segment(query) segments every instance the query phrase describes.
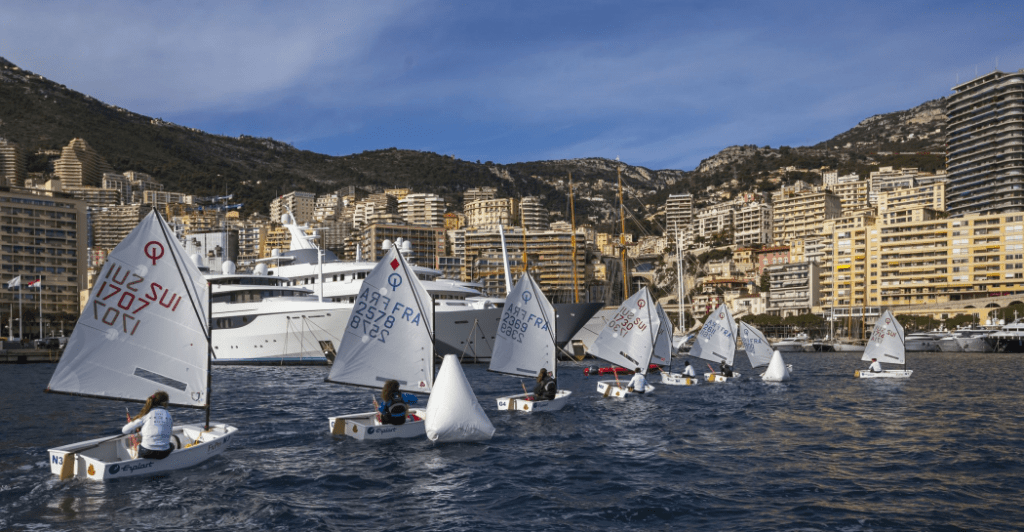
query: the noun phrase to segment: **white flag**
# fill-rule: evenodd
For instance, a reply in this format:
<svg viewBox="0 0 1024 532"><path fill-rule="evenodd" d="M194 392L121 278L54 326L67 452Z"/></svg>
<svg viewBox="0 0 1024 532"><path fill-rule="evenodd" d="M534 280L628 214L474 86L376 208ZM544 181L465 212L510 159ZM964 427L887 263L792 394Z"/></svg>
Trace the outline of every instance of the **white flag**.
<svg viewBox="0 0 1024 532"><path fill-rule="evenodd" d="M8 287L9 289L19 287L21 283L21 280L20 275L11 279L8 283Z"/></svg>

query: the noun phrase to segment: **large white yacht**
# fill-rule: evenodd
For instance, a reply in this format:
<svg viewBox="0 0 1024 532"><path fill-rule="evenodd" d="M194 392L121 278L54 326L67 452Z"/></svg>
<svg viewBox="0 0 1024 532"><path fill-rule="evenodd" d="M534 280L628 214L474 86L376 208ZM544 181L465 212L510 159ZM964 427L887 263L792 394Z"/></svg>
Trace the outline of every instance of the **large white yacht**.
<svg viewBox="0 0 1024 532"><path fill-rule="evenodd" d="M486 297L470 284L442 278L439 270L419 266L412 263L413 270L434 300L435 316L435 347L438 355L455 354L464 362L488 362L501 317L504 299ZM309 289L325 302L348 305L349 311L355 303L363 280L376 263L367 261L341 261L333 252L319 249L305 232L306 228L295 223L290 214L284 214L281 222L291 232L290 250L282 252L275 251L272 257L262 261L269 265L268 273L288 280L289 286ZM602 303L556 304L556 341L560 346L566 344L594 313L602 307ZM392 243L386 240L381 246L386 250L392 245L400 245L404 251L409 249L407 242Z"/></svg>
<svg viewBox="0 0 1024 532"><path fill-rule="evenodd" d="M795 336L782 339L771 345L777 350L783 353L790 352L809 352L813 350L811 339L807 333L800 333Z"/></svg>
<svg viewBox="0 0 1024 532"><path fill-rule="evenodd" d="M289 286L286 278L265 275L266 265L260 265L254 273L236 274L232 262L224 262L223 274L207 274L206 278L211 284L212 329L213 364L326 364L333 360L352 305L321 301L308 289Z"/></svg>

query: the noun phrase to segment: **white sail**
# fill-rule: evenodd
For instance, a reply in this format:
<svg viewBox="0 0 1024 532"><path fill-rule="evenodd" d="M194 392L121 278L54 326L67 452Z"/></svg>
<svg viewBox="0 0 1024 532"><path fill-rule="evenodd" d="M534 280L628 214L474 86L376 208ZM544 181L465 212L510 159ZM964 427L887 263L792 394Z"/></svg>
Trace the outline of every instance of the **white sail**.
<svg viewBox="0 0 1024 532"><path fill-rule="evenodd" d="M490 371L526 377L535 377L542 368L554 373L555 369L555 316L554 309L531 276L527 273L522 276L516 285L506 298L489 366Z"/></svg>
<svg viewBox="0 0 1024 532"><path fill-rule="evenodd" d="M431 396L427 406L425 420L425 429L428 439L438 442L461 442L487 440L493 436L495 429L477 399L462 370L460 362L455 355L450 354L445 356L437 376L434 392Z"/></svg>
<svg viewBox="0 0 1024 532"><path fill-rule="evenodd" d="M433 304L431 298L398 250L398 246L393 246L364 279L342 337L333 366L326 380L330 382L377 388L381 388L388 379L398 380L402 391L430 393L433 381Z"/></svg>
<svg viewBox="0 0 1024 532"><path fill-rule="evenodd" d="M670 366L672 353L672 325L663 308L660 303L656 305L657 315L660 321L660 325L656 337L654 348L652 353L651 362L660 366Z"/></svg>
<svg viewBox="0 0 1024 532"><path fill-rule="evenodd" d="M781 354L777 349L773 352L767 369L762 376L762 380L766 382L782 382L787 380L790 378L790 374Z"/></svg>
<svg viewBox="0 0 1024 532"><path fill-rule="evenodd" d="M862 360L867 361L877 358L880 362L901 364L905 363L904 329L887 308L877 320L871 336L864 350Z"/></svg>
<svg viewBox="0 0 1024 532"><path fill-rule="evenodd" d="M736 325L727 306L722 303L712 314L707 317L688 355L711 361L719 362L723 360L732 367L734 361L737 329Z"/></svg>
<svg viewBox="0 0 1024 532"><path fill-rule="evenodd" d="M143 401L158 390L167 391L172 405L204 408L208 402L208 288L205 280L163 219L154 210L111 252L95 281L89 298L49 384L47 391L125 400Z"/></svg>
<svg viewBox="0 0 1024 532"><path fill-rule="evenodd" d="M750 361L751 367L755 368L768 365L773 357L773 350L768 341L758 329L740 320L740 333L744 348Z"/></svg>
<svg viewBox="0 0 1024 532"><path fill-rule="evenodd" d="M652 354L660 321L648 291L646 286L622 303L590 348L590 353L594 356L627 369L641 368L646 374Z"/></svg>

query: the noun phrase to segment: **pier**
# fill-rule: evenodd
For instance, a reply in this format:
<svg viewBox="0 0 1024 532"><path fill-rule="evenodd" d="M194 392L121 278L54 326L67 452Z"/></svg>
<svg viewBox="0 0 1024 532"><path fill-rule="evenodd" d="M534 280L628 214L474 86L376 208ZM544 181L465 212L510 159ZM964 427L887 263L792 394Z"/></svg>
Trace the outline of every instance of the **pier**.
<svg viewBox="0 0 1024 532"><path fill-rule="evenodd" d="M0 364L50 363L55 363L60 360L61 350L53 349L0 349Z"/></svg>

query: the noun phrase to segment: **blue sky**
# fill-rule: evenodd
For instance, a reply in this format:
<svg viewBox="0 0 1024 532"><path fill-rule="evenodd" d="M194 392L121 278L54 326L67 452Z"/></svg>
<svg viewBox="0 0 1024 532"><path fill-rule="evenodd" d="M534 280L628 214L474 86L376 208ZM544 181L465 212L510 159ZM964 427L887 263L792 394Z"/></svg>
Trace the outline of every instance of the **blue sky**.
<svg viewBox="0 0 1024 532"><path fill-rule="evenodd" d="M315 152L339 155L390 147L438 152L464 159L503 163L568 158L620 156L625 162L654 169L693 169L702 160L733 144L808 146L832 137L872 115L906 109L948 94L955 84L995 69L1012 72L1024 67L1024 3L1014 2L464 2L376 1L354 2L27 2L4 0L0 5L0 56L68 87L133 111L218 134L272 137Z"/></svg>

